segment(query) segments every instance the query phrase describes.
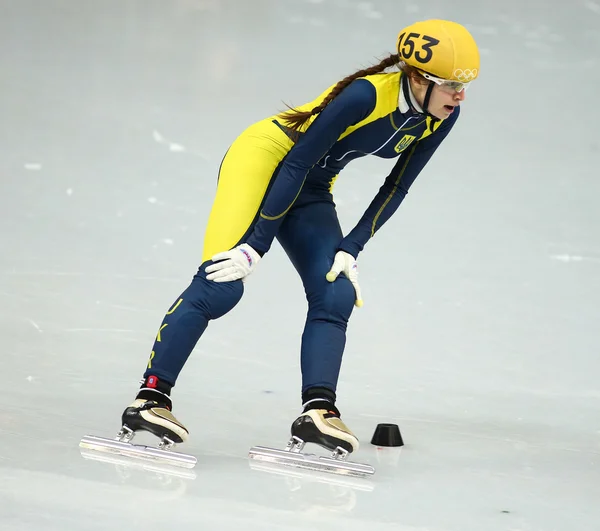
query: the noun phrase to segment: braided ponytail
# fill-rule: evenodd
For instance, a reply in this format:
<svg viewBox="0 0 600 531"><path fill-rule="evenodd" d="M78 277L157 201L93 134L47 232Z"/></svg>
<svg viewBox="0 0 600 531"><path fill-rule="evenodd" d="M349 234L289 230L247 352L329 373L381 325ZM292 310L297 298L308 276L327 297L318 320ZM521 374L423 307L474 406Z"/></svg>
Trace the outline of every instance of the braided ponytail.
<svg viewBox="0 0 600 531"><path fill-rule="evenodd" d="M383 72L386 69L399 63L401 60L398 54L391 54L376 65L358 71L340 80L331 91L318 106L309 111L301 111L286 104L290 111L281 114L280 117L285 121L287 126L297 134L302 126L313 116L323 111L327 105L349 85L353 81L358 78Z"/></svg>

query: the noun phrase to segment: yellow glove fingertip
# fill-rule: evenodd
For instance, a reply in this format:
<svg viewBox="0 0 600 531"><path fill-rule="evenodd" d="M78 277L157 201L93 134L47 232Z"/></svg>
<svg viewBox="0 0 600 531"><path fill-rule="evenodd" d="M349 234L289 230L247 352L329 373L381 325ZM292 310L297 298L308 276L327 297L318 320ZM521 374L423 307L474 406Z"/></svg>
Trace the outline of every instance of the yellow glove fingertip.
<svg viewBox="0 0 600 531"><path fill-rule="evenodd" d="M327 281L332 282L334 282L337 277L337 275L332 271L331 271L327 273L326 277Z"/></svg>

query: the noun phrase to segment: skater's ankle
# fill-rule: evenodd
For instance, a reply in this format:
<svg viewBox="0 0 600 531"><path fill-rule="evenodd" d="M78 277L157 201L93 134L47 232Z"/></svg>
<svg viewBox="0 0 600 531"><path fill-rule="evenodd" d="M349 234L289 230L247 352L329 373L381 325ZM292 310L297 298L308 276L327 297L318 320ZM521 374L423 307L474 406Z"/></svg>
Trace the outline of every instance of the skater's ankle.
<svg viewBox="0 0 600 531"><path fill-rule="evenodd" d="M154 402L160 406L172 411L172 403L171 398L167 395L156 390L152 389L143 388L138 391L136 396L136 400L140 399L145 400L150 402Z"/></svg>
<svg viewBox="0 0 600 531"><path fill-rule="evenodd" d="M324 387L310 387L312 388L305 389L302 393L302 403L304 408L310 403L316 400L321 401L327 401L334 405L336 400L336 394L334 390Z"/></svg>
<svg viewBox="0 0 600 531"><path fill-rule="evenodd" d="M170 396L171 391L173 386L172 384L154 375L148 375L143 378L140 382L140 389L151 389L156 390L168 396Z"/></svg>
<svg viewBox="0 0 600 531"><path fill-rule="evenodd" d="M170 398L170 394L172 387L172 385L153 375L149 375L142 379L140 388L136 397L136 399L142 399L156 402L167 409L172 410L172 402Z"/></svg>
<svg viewBox="0 0 600 531"><path fill-rule="evenodd" d="M335 390L325 387L312 387L304 390L302 393L302 401L303 413L312 410L326 410L335 416L340 417L340 411L335 407L336 395Z"/></svg>

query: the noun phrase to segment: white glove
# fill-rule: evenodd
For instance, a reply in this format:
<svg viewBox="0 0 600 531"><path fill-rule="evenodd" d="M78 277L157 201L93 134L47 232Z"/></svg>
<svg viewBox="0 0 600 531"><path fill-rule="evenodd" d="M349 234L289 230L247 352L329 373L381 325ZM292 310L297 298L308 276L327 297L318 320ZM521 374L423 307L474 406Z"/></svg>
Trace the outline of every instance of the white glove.
<svg viewBox="0 0 600 531"><path fill-rule="evenodd" d="M350 280L355 290L356 297L355 302L355 306L359 307L363 307L363 302L360 289L358 282L358 272L357 263L354 257L345 251L338 251L334 258L334 262L329 272L327 273L326 278L329 282L334 282L335 280L341 272Z"/></svg>
<svg viewBox="0 0 600 531"><path fill-rule="evenodd" d="M215 262L206 268L207 279L217 282L227 282L242 279L251 274L261 257L252 247L247 244L242 244L228 251L215 254L211 259Z"/></svg>

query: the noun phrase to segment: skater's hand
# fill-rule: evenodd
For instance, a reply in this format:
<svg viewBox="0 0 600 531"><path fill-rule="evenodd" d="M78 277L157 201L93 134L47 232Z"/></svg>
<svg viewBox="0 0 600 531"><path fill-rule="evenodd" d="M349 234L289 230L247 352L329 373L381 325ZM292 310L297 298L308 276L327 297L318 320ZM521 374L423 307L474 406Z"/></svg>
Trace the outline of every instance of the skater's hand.
<svg viewBox="0 0 600 531"><path fill-rule="evenodd" d="M355 306L359 307L363 306L363 302L360 289L358 282L358 271L356 259L351 255L344 251L338 251L334 258L334 262L329 272L327 273L326 278L329 282L334 282L340 273L343 273L350 281L354 287L356 296L355 301Z"/></svg>
<svg viewBox="0 0 600 531"><path fill-rule="evenodd" d="M207 279L217 282L227 282L240 279L244 280L253 271L261 257L252 247L247 244L242 244L229 251L218 253L211 258L214 263L206 268Z"/></svg>

